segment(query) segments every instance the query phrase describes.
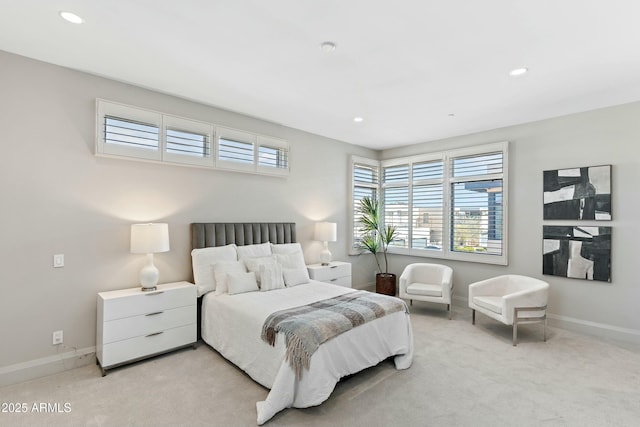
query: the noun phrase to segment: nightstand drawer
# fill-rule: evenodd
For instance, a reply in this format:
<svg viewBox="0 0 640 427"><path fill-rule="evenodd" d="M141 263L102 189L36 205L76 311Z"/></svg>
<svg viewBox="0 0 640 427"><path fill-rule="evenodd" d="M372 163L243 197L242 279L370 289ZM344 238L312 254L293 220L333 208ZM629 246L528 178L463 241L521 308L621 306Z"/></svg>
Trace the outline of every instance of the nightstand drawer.
<svg viewBox="0 0 640 427"><path fill-rule="evenodd" d="M126 361L130 361L164 352L168 350L191 344L196 341L196 328L192 325L187 325L155 333L115 342L104 345L102 354L101 365L103 369Z"/></svg>
<svg viewBox="0 0 640 427"><path fill-rule="evenodd" d="M172 328L196 323L196 309L195 305L183 307L150 313L145 315L141 315L113 320L105 322L103 326L103 343L106 344L152 333L166 330Z"/></svg>
<svg viewBox="0 0 640 427"><path fill-rule="evenodd" d="M163 289L159 286L157 291L143 292L139 290L134 294L128 293L124 293L120 295L116 292L110 292L103 299L104 309L103 307L104 316L103 321L107 321L139 315L143 315L169 309L191 305L195 306L196 296L196 289L194 285L189 286L169 289Z"/></svg>
<svg viewBox="0 0 640 427"><path fill-rule="evenodd" d="M326 280L324 282L345 287L351 287L351 276L344 276L342 277Z"/></svg>
<svg viewBox="0 0 640 427"><path fill-rule="evenodd" d="M331 265L320 268L309 268L310 279L311 278L315 280L328 282L328 281L342 277L351 276L351 263L340 263L342 264Z"/></svg>

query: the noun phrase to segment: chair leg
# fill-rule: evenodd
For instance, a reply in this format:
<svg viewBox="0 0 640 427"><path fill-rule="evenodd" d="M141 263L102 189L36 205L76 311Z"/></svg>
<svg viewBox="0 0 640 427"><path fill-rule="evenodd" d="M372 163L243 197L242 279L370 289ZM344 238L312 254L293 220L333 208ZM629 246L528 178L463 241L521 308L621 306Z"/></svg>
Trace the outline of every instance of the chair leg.
<svg viewBox="0 0 640 427"><path fill-rule="evenodd" d="M475 325L475 313L476 315L475 309L472 309L472 325Z"/></svg>
<svg viewBox="0 0 640 427"><path fill-rule="evenodd" d="M450 321L452 317L452 306L451 304L447 304L448 313L448 317Z"/></svg>
<svg viewBox="0 0 640 427"><path fill-rule="evenodd" d="M547 322L546 313L545 316L543 324L543 337L545 343L546 341L546 328Z"/></svg>
<svg viewBox="0 0 640 427"><path fill-rule="evenodd" d="M412 299L410 299L410 306L412 306Z"/></svg>
<svg viewBox="0 0 640 427"><path fill-rule="evenodd" d="M517 344L517 320L518 319L514 318L513 325L513 346L516 346Z"/></svg>

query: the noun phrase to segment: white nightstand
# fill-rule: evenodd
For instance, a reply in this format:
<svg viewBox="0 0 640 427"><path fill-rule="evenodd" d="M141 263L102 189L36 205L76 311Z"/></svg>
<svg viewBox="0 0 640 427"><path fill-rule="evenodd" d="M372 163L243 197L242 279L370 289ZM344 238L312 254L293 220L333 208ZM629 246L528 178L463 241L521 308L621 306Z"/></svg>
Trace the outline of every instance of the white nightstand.
<svg viewBox="0 0 640 427"><path fill-rule="evenodd" d="M333 261L327 266L316 264L306 265L311 279L347 287L351 287L351 264L347 262Z"/></svg>
<svg viewBox="0 0 640 427"><path fill-rule="evenodd" d="M196 334L196 286L188 282L176 282L159 285L155 291L143 292L140 287L99 293L97 297L97 331L96 354L104 377L107 369L193 344L197 341Z"/></svg>

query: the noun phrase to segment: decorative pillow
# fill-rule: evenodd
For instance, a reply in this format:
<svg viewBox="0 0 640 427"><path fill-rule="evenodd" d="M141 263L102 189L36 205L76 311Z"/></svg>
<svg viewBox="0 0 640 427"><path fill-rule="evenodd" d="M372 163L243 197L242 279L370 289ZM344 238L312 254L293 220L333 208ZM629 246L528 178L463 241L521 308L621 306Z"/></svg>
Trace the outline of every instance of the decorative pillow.
<svg viewBox="0 0 640 427"><path fill-rule="evenodd" d="M277 261L285 268L289 268L300 269L304 268L306 271L306 265L303 256L301 252L296 252L288 254L278 254L274 255Z"/></svg>
<svg viewBox="0 0 640 427"><path fill-rule="evenodd" d="M287 243L285 244L271 244L271 250L273 254L289 254L299 252L301 255L303 252L300 243Z"/></svg>
<svg viewBox="0 0 640 427"><path fill-rule="evenodd" d="M228 274L233 273L245 273L246 269L244 263L240 261L222 261L213 265L213 270L216 282L215 294L218 295L228 292Z"/></svg>
<svg viewBox="0 0 640 427"><path fill-rule="evenodd" d="M279 254L274 255L283 268L283 273L285 285L289 287L304 283L308 283L310 280L307 268L306 267L303 256L301 251L299 252L293 252L285 255Z"/></svg>
<svg viewBox="0 0 640 427"><path fill-rule="evenodd" d="M306 268L302 269L295 269L283 268L282 271L284 279L285 284L287 287L291 287L296 286L302 284L309 283L310 279L309 278L308 272Z"/></svg>
<svg viewBox="0 0 640 427"><path fill-rule="evenodd" d="M238 259L244 258L255 257L260 257L269 256L272 254L271 250L271 246L269 242L261 244L238 246L236 248Z"/></svg>
<svg viewBox="0 0 640 427"><path fill-rule="evenodd" d="M231 295L242 293L259 291L258 286L256 281L256 277L254 272L231 272L227 273L227 277L228 293Z"/></svg>
<svg viewBox="0 0 640 427"><path fill-rule="evenodd" d="M285 283L283 279L283 274L282 267L278 263L275 262L271 263L260 264L260 291L266 291L278 289L281 289L285 287Z"/></svg>
<svg viewBox="0 0 640 427"><path fill-rule="evenodd" d="M248 271L256 273L256 281L260 284L262 280L261 273L261 266L266 265L273 265L277 264L276 259L272 256L267 256L263 257L256 257L244 258L242 259Z"/></svg>
<svg viewBox="0 0 640 427"><path fill-rule="evenodd" d="M224 246L195 249L191 252L194 281L198 289L198 296L214 290L216 286L214 275L212 269L212 265L220 261L237 261L236 244L232 244Z"/></svg>

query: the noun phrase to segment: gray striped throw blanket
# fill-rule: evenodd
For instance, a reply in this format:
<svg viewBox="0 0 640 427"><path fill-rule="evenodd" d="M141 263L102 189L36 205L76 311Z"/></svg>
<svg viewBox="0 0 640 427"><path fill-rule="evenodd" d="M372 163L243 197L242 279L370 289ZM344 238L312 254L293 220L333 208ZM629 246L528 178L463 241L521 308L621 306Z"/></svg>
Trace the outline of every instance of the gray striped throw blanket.
<svg viewBox="0 0 640 427"><path fill-rule="evenodd" d="M303 369L309 369L311 357L321 344L334 337L357 326L395 312L402 311L409 312L405 302L397 298L365 291L355 291L350 293L320 301L307 305L279 311L272 314L265 321L262 331L262 339L274 347L277 333L281 332L285 335L286 347L286 358L293 369L298 379L302 378Z"/></svg>

